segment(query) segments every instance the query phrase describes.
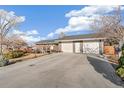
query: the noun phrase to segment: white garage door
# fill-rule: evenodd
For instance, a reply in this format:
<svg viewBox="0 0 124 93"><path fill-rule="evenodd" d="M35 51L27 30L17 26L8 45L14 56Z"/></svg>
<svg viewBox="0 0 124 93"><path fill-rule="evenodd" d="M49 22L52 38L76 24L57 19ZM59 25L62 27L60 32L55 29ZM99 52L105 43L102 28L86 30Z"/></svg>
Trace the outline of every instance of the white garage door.
<svg viewBox="0 0 124 93"><path fill-rule="evenodd" d="M90 53L95 54L99 54L99 42L83 42L83 53Z"/></svg>
<svg viewBox="0 0 124 93"><path fill-rule="evenodd" d="M80 53L80 48L81 50L80 46L80 42L75 42L75 53Z"/></svg>
<svg viewBox="0 0 124 93"><path fill-rule="evenodd" d="M73 53L73 43L61 43L61 48L62 52L66 52Z"/></svg>

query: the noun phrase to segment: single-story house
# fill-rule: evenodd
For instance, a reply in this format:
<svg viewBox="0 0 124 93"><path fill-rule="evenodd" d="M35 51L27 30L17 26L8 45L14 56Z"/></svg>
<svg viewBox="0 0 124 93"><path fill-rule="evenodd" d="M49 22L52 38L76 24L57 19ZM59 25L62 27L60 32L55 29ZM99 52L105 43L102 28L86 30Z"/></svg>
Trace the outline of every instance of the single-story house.
<svg viewBox="0 0 124 93"><path fill-rule="evenodd" d="M58 51L72 53L89 53L98 54L102 54L104 50L103 47L104 49L104 42L105 38L104 36L100 34L95 33L93 34L87 34L79 35L65 36L61 38L53 40L45 40L37 42L36 44L38 48L43 48L44 45L44 47L47 46L51 47L55 46L58 47L54 50Z"/></svg>

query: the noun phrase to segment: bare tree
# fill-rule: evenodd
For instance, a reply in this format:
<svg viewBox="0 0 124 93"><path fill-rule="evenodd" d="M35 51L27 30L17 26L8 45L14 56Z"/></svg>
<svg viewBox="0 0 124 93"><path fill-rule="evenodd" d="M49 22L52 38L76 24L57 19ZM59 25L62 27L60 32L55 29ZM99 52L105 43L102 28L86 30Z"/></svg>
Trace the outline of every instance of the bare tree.
<svg viewBox="0 0 124 93"><path fill-rule="evenodd" d="M1 59L3 59L3 42L7 34L12 30L20 23L24 21L26 19L22 16L17 16L13 13L15 12L10 11L10 12L4 10L0 10L0 49Z"/></svg>
<svg viewBox="0 0 124 93"><path fill-rule="evenodd" d="M64 31L63 33L62 31L59 35L59 38L63 38L65 35Z"/></svg>
<svg viewBox="0 0 124 93"><path fill-rule="evenodd" d="M28 46L28 45L22 38L21 39L18 35L15 34L11 35L9 38L8 36L5 42L5 45L9 46L9 47L13 49L11 50L18 49L19 49L24 46Z"/></svg>
<svg viewBox="0 0 124 93"><path fill-rule="evenodd" d="M95 19L91 26L91 28L95 31L99 33L103 33L101 34L105 35L106 38L110 40L114 40L118 42L121 48L122 44L124 44L124 25L123 27L120 11L120 9L117 9L121 7L119 7L116 9L118 10L114 12L116 13L112 15L109 15L105 16L105 15L100 17L97 19Z"/></svg>

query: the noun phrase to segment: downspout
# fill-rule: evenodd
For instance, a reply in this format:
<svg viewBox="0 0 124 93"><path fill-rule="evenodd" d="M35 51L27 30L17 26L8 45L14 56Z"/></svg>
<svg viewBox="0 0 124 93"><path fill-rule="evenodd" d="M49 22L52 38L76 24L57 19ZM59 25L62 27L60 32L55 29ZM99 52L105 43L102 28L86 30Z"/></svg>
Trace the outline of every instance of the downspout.
<svg viewBox="0 0 124 93"><path fill-rule="evenodd" d="M103 55L103 50L104 52L103 48L104 44L102 40L100 40L99 45L99 51L100 55Z"/></svg>

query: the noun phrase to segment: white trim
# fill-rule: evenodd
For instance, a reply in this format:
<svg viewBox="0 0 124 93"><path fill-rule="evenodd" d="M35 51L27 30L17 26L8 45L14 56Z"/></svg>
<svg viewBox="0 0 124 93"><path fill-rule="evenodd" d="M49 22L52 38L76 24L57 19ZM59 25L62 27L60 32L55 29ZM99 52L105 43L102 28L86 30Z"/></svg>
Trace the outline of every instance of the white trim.
<svg viewBox="0 0 124 93"><path fill-rule="evenodd" d="M103 40L107 38L87 38L85 39L77 39L65 40L56 40L56 41L61 42L65 42L78 41L85 41L92 40L90 41L95 40Z"/></svg>
<svg viewBox="0 0 124 93"><path fill-rule="evenodd" d="M74 42L74 43L75 48L74 46L75 50L74 48L75 51L73 52L77 53L81 53L81 48L80 43L82 42Z"/></svg>

